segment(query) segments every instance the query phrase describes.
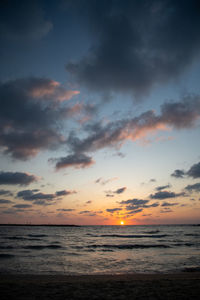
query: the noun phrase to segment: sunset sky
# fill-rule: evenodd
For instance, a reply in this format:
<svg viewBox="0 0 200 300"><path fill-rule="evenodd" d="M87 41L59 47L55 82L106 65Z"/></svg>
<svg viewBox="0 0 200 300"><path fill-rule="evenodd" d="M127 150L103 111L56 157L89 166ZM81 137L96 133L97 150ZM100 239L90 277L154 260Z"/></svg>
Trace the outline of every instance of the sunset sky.
<svg viewBox="0 0 200 300"><path fill-rule="evenodd" d="M65 224L118 224L122 221L126 224L165 224L200 223L200 5L198 0L65 0L52 1L4 0L0 5L0 188L0 223Z"/></svg>

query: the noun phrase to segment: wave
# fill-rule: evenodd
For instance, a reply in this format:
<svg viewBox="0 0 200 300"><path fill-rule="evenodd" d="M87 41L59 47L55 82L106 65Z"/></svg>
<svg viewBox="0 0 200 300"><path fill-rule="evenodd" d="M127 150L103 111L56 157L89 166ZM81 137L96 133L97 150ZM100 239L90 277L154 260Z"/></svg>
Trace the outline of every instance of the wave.
<svg viewBox="0 0 200 300"><path fill-rule="evenodd" d="M89 245L85 247L87 248L91 248L96 249L101 248L118 249L138 249L155 248L170 248L170 246L163 244L146 244L148 245L142 244L136 244L132 245L126 244L117 244L119 245L105 244L100 245L92 244L94 245Z"/></svg>
<svg viewBox="0 0 200 300"><path fill-rule="evenodd" d="M185 234L185 236L196 237L200 237L200 234L196 233L191 233L193 234Z"/></svg>
<svg viewBox="0 0 200 300"><path fill-rule="evenodd" d="M0 249L13 249L15 247L11 246L6 246L0 245Z"/></svg>
<svg viewBox="0 0 200 300"><path fill-rule="evenodd" d="M112 234L105 234L103 235L99 235L99 237L107 237L122 238L161 238L171 236L166 234L158 235L143 235L145 234L139 235L128 235Z"/></svg>
<svg viewBox="0 0 200 300"><path fill-rule="evenodd" d="M184 243L179 243L173 244L173 246L177 246L177 247L181 246L185 246L190 247L199 246L199 242L198 244L196 243L191 243L188 242Z"/></svg>
<svg viewBox="0 0 200 300"><path fill-rule="evenodd" d="M27 236L32 237L47 237L49 235L41 234L30 234Z"/></svg>
<svg viewBox="0 0 200 300"><path fill-rule="evenodd" d="M155 234L160 232L160 230L154 230L152 231L147 231L146 233L146 231L143 233L151 234Z"/></svg>
<svg viewBox="0 0 200 300"><path fill-rule="evenodd" d="M12 258L16 255L9 254L6 254L2 253L0 255L0 259L5 259Z"/></svg>
<svg viewBox="0 0 200 300"><path fill-rule="evenodd" d="M41 241L42 239L34 237L33 238L29 237L25 237L13 236L7 236L9 237L4 237L4 239L14 240L25 241Z"/></svg>
<svg viewBox="0 0 200 300"><path fill-rule="evenodd" d="M17 236L6 236L8 237L4 237L4 239L15 240L25 240L28 238Z"/></svg>
<svg viewBox="0 0 200 300"><path fill-rule="evenodd" d="M53 244L49 244L51 245L34 245L24 246L23 249L37 250L50 249L58 249L62 248L62 246Z"/></svg>
<svg viewBox="0 0 200 300"><path fill-rule="evenodd" d="M182 270L184 272L200 272L200 267L187 267Z"/></svg>

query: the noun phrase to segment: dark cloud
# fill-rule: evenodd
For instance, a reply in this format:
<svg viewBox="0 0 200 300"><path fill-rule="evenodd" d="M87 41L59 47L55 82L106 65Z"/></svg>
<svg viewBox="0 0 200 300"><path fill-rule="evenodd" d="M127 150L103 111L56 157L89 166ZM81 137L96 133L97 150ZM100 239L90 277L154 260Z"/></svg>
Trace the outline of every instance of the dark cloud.
<svg viewBox="0 0 200 300"><path fill-rule="evenodd" d="M152 199L156 199L161 200L169 198L174 198L182 196L185 196L185 193L184 192L180 193L176 193L168 191L160 191L158 192L154 193L156 194L151 194L149 197Z"/></svg>
<svg viewBox="0 0 200 300"><path fill-rule="evenodd" d="M13 215L11 214L15 215L17 214L17 213L16 209L10 208L2 211L1 212L1 213L6 214L10 214Z"/></svg>
<svg viewBox="0 0 200 300"><path fill-rule="evenodd" d="M0 8L0 36L7 39L16 40L22 40L39 39L46 35L52 29L53 25L51 21L45 19L44 12L41 6L39 1L28 1L24 0L20 1L14 0L9 0L5 1L1 1Z"/></svg>
<svg viewBox="0 0 200 300"><path fill-rule="evenodd" d="M87 210L86 210L84 211L80 211L79 214L87 214L91 212Z"/></svg>
<svg viewBox="0 0 200 300"><path fill-rule="evenodd" d="M137 199L133 198L135 199L124 200L118 203L122 204L120 205L125 205L125 209L126 209L128 215L130 215L141 212L144 210L142 209L154 207L158 207L159 205L160 204L156 203L149 204L150 201L148 200Z"/></svg>
<svg viewBox="0 0 200 300"><path fill-rule="evenodd" d="M156 179L150 179L149 182L156 182Z"/></svg>
<svg viewBox="0 0 200 300"><path fill-rule="evenodd" d="M162 203L163 204L160 206L165 207L175 206L179 204L180 203L173 203L166 202Z"/></svg>
<svg viewBox="0 0 200 300"><path fill-rule="evenodd" d="M148 1L144 0L95 1L84 1L86 2L77 1L72 5L81 16L82 20L85 18L86 23L90 29L91 34L94 35L94 42L91 47L88 54L79 61L68 63L66 68L81 84L85 84L89 88L95 90L125 92L129 91L135 94L143 94L152 88L155 84L166 82L180 75L193 61L198 56L200 48L200 35L199 37L200 24L199 11L200 9L198 0L185 1L173 0L152 0Z"/></svg>
<svg viewBox="0 0 200 300"><path fill-rule="evenodd" d="M149 201L150 200L145 200L137 199L133 198L135 199L124 200L120 202L119 203L123 205L125 204L126 205L144 205L148 203Z"/></svg>
<svg viewBox="0 0 200 300"><path fill-rule="evenodd" d="M72 96L77 94L79 91L70 91L63 88L58 82L45 78L24 78L0 83L0 147L6 154L10 154L12 157L23 160L36 155L40 150L49 149L55 149L56 147L64 142L64 138L60 132L61 125L67 118L71 117L78 112L82 111L82 106L77 105L71 106L67 105L65 100L69 100Z"/></svg>
<svg viewBox="0 0 200 300"><path fill-rule="evenodd" d="M127 188L125 187L121 187L123 188L118 188L118 189L114 191L110 191L109 189L109 191L105 191L106 193L106 197L114 197L114 194L119 194L117 195L124 193Z"/></svg>
<svg viewBox="0 0 200 300"><path fill-rule="evenodd" d="M29 201L36 205L39 205L44 206L56 204L59 199L59 197L62 195L57 195L57 193L53 194L54 193L49 194L40 192L40 190L38 193L38 190L24 190L17 193L17 198L21 198L25 201Z"/></svg>
<svg viewBox="0 0 200 300"><path fill-rule="evenodd" d="M170 185L169 184L164 186L159 186L155 188L157 191L162 191L163 189L170 188Z"/></svg>
<svg viewBox="0 0 200 300"><path fill-rule="evenodd" d="M57 211L67 212L71 212L76 210L74 209L57 209Z"/></svg>
<svg viewBox="0 0 200 300"><path fill-rule="evenodd" d="M0 185L28 185L32 183L37 181L37 177L33 175L27 174L29 173L15 172L5 172L1 171L0 174Z"/></svg>
<svg viewBox="0 0 200 300"><path fill-rule="evenodd" d="M143 211L143 208L138 209L136 208L132 210L126 212L127 215L134 215L135 214Z"/></svg>
<svg viewBox="0 0 200 300"><path fill-rule="evenodd" d="M161 107L161 118L163 122L164 123L174 127L174 128L178 129L189 128L194 126L197 119L199 118L200 114L200 99L199 95L190 95L183 98L182 101L176 102L168 102L164 103Z"/></svg>
<svg viewBox="0 0 200 300"><path fill-rule="evenodd" d="M193 178L200 178L200 162L196 164L195 164L188 170L187 175Z"/></svg>
<svg viewBox="0 0 200 300"><path fill-rule="evenodd" d="M42 200L38 199L40 200L36 200L32 203L35 205L43 206L47 206L51 205L56 204L56 201L53 201L49 199L40 199Z"/></svg>
<svg viewBox="0 0 200 300"><path fill-rule="evenodd" d="M17 204L12 207L19 208L31 208L32 206L33 205L25 204Z"/></svg>
<svg viewBox="0 0 200 300"><path fill-rule="evenodd" d="M163 210L160 211L160 213L167 213L174 212L170 209L172 208L164 207Z"/></svg>
<svg viewBox="0 0 200 300"><path fill-rule="evenodd" d="M121 194L124 193L127 188L125 187L121 187L123 188L120 188L113 192L113 193L117 194Z"/></svg>
<svg viewBox="0 0 200 300"><path fill-rule="evenodd" d="M123 208L114 208L110 209L106 209L107 212L112 213L119 211L123 210L121 209Z"/></svg>
<svg viewBox="0 0 200 300"><path fill-rule="evenodd" d="M188 185L184 188L189 191L193 191L200 192L200 183L194 183L196 184Z"/></svg>
<svg viewBox="0 0 200 300"><path fill-rule="evenodd" d="M148 111L141 114L137 117L109 122L104 125L100 122L90 123L83 127L83 132L86 137L81 139L77 136L75 132L71 132L67 140L67 145L70 152L75 153L68 156L56 160L57 162L56 166L57 168L73 166L77 167L82 167L89 166L94 163L91 157L87 157L86 153L96 151L107 147L114 148L117 150L128 140L134 141L146 137L149 133L161 130L166 130L169 126L176 129L187 128L194 126L195 122L200 115L200 97L195 96L191 97L188 96L178 102L173 103L169 102L166 103L161 106L161 112L159 116L153 111ZM169 118L170 112L173 117ZM100 182L100 177L97 181Z"/></svg>
<svg viewBox="0 0 200 300"><path fill-rule="evenodd" d="M85 203L87 204L91 204L93 202L90 200Z"/></svg>
<svg viewBox="0 0 200 300"><path fill-rule="evenodd" d="M8 196L12 196L12 193L10 191L6 190L0 189L0 195Z"/></svg>
<svg viewBox="0 0 200 300"><path fill-rule="evenodd" d="M114 195L112 194L107 193L106 196L107 197L114 197Z"/></svg>
<svg viewBox="0 0 200 300"><path fill-rule="evenodd" d="M200 178L200 162L198 163L197 163L191 166L191 168L187 171L177 169L170 175L177 178L184 178L186 176L194 178L192 179Z"/></svg>
<svg viewBox="0 0 200 300"><path fill-rule="evenodd" d="M0 204L8 204L12 203L12 201L4 199L0 199Z"/></svg>
<svg viewBox="0 0 200 300"><path fill-rule="evenodd" d="M69 155L65 157L62 157L58 159L56 159L57 163L56 164L56 169L66 168L70 167L81 168L85 168L90 166L95 163L94 162L92 159L93 158L82 153L74 153L76 154Z"/></svg>
<svg viewBox="0 0 200 300"><path fill-rule="evenodd" d="M172 177L179 178L184 178L185 176L186 175L184 170L182 170L176 169L171 175Z"/></svg>
<svg viewBox="0 0 200 300"><path fill-rule="evenodd" d="M64 190L60 190L62 191L57 191L56 194L58 196L65 196L73 194L77 193L75 192L77 191Z"/></svg>
<svg viewBox="0 0 200 300"><path fill-rule="evenodd" d="M36 201L38 200L51 201L58 197L57 196L56 194L48 194L39 192L35 194L33 190L24 190L17 193L17 195L18 198L21 198L26 201Z"/></svg>
<svg viewBox="0 0 200 300"><path fill-rule="evenodd" d="M102 185L105 185L113 181L119 179L116 177L111 178L107 179L104 179L100 177L100 179L99 177L96 181L95 179L95 183L98 183Z"/></svg>
<svg viewBox="0 0 200 300"><path fill-rule="evenodd" d="M147 204L149 205L145 204L134 204L128 205L126 206L126 210L131 211L136 211L141 208L145 208L158 207L159 205L158 203L154 203L152 204Z"/></svg>

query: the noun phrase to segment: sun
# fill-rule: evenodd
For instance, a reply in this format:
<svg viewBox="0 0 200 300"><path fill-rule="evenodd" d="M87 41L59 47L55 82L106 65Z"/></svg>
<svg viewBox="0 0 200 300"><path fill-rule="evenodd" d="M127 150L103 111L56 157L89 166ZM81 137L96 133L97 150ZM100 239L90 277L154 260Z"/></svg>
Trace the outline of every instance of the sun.
<svg viewBox="0 0 200 300"><path fill-rule="evenodd" d="M124 221L120 221L120 225L124 225Z"/></svg>

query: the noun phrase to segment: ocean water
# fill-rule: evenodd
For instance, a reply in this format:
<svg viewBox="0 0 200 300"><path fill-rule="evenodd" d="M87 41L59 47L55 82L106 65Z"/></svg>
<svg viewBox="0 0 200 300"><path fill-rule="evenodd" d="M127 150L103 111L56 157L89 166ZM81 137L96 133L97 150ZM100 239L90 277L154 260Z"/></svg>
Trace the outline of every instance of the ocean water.
<svg viewBox="0 0 200 300"><path fill-rule="evenodd" d="M0 273L29 274L64 274L68 275L83 274L107 274L142 273L161 273L178 272L186 270L200 270L200 226L186 225L164 225L160 226L92 226L70 227L36 226L0 226Z"/></svg>

